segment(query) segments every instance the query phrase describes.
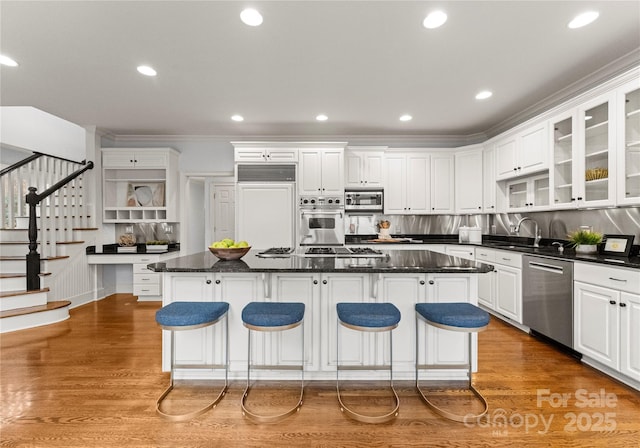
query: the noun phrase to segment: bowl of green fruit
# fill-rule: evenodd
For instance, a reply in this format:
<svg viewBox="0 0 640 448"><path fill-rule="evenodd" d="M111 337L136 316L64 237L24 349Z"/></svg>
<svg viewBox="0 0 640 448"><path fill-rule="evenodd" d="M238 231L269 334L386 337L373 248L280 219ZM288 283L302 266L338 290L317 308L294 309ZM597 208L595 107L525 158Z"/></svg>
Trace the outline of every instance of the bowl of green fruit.
<svg viewBox="0 0 640 448"><path fill-rule="evenodd" d="M209 247L210 252L218 258L222 260L236 260L242 258L252 247L245 241L239 241L237 242L228 238L212 243Z"/></svg>

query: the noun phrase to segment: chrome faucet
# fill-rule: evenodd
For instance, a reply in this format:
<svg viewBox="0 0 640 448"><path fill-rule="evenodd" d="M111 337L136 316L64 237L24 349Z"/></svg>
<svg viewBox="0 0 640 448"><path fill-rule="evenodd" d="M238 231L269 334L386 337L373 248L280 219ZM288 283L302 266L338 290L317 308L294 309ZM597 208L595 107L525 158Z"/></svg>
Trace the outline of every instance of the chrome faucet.
<svg viewBox="0 0 640 448"><path fill-rule="evenodd" d="M522 217L517 223L513 229L514 232L519 235L520 228L522 223L527 220L528 220L534 223L535 227L534 232L534 242L533 247L538 249L539 245L539 241L541 240L541 236L539 226L537 222L531 218L529 217Z"/></svg>

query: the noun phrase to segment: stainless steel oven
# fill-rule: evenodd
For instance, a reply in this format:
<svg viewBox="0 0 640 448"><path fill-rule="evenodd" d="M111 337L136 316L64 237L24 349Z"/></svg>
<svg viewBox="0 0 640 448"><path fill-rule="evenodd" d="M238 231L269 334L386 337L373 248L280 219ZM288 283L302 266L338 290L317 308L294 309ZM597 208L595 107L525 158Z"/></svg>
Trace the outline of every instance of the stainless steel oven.
<svg viewBox="0 0 640 448"><path fill-rule="evenodd" d="M342 198L336 197L320 197L302 196L300 199L299 224L299 246L327 246L344 245L344 208Z"/></svg>

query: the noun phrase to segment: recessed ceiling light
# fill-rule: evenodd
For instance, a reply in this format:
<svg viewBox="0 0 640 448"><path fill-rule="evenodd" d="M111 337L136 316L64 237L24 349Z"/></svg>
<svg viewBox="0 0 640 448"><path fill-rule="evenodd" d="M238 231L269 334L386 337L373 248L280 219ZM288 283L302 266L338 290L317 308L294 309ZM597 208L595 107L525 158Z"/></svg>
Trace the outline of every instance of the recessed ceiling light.
<svg viewBox="0 0 640 448"><path fill-rule="evenodd" d="M482 100L490 98L490 97L494 94L490 91L485 90L478 93L475 97L478 100Z"/></svg>
<svg viewBox="0 0 640 448"><path fill-rule="evenodd" d="M316 116L316 120L319 121L326 121L328 120L328 116L324 114L320 114Z"/></svg>
<svg viewBox="0 0 640 448"><path fill-rule="evenodd" d="M408 114L403 114L399 119L399 120L404 122L412 120L413 117L412 116Z"/></svg>
<svg viewBox="0 0 640 448"><path fill-rule="evenodd" d="M238 122L242 122L244 120L243 116L239 115L236 114L231 117L232 120Z"/></svg>
<svg viewBox="0 0 640 448"><path fill-rule="evenodd" d="M241 12L240 17L243 22L247 25L252 26L258 26L262 24L263 18L261 14L256 10L251 8L247 8Z"/></svg>
<svg viewBox="0 0 640 448"><path fill-rule="evenodd" d="M433 11L427 15L423 22L423 26L426 28L431 29L437 28L443 25L447 20L447 14L441 11Z"/></svg>
<svg viewBox="0 0 640 448"><path fill-rule="evenodd" d="M574 29L582 27L587 25L593 22L599 17L599 13L595 11L589 11L580 14L570 21L568 25L569 28Z"/></svg>
<svg viewBox="0 0 640 448"><path fill-rule="evenodd" d="M4 55L0 55L0 64L12 67L14 67L18 66L18 63L14 60L9 57Z"/></svg>
<svg viewBox="0 0 640 448"><path fill-rule="evenodd" d="M157 74L156 70L149 66L142 65L137 67L137 71L142 74L148 76L156 76Z"/></svg>

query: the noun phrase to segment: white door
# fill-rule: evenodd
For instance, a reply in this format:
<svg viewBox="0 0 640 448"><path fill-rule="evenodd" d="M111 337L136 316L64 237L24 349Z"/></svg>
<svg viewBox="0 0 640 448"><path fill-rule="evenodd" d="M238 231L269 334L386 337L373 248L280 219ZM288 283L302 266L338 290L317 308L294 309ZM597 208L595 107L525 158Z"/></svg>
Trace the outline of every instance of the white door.
<svg viewBox="0 0 640 448"><path fill-rule="evenodd" d="M407 214L425 214L429 212L430 194L430 182L429 178L430 170L430 156L427 154L409 154L406 159L406 171L407 175L405 183L407 210Z"/></svg>
<svg viewBox="0 0 640 448"><path fill-rule="evenodd" d="M480 186L483 181L483 172L481 168L483 163L483 154L481 150L475 150L455 155L455 204L457 213L480 213L482 209L483 190ZM495 183L493 187L495 191Z"/></svg>
<svg viewBox="0 0 640 448"><path fill-rule="evenodd" d="M501 266L495 266L496 270L496 301L495 310L519 323L522 323L522 308L521 285L521 270L509 267Z"/></svg>
<svg viewBox="0 0 640 448"><path fill-rule="evenodd" d="M431 157L430 179L426 182L430 182L430 201L431 213L437 213L441 214L454 212L454 159L453 155L434 154ZM481 193L480 183L475 187Z"/></svg>
<svg viewBox="0 0 640 448"><path fill-rule="evenodd" d="M621 292L621 299L619 303L620 307L621 332L620 337L620 368L621 372L633 378L640 379L640 295Z"/></svg>
<svg viewBox="0 0 640 448"><path fill-rule="evenodd" d="M384 200L384 211L388 214L406 214L406 160L405 155L394 155L387 156L386 160Z"/></svg>
<svg viewBox="0 0 640 448"><path fill-rule="evenodd" d="M333 195L344 196L344 157L343 150L339 149L334 150L324 150L321 157L322 163L321 169L322 189L322 195Z"/></svg>
<svg viewBox="0 0 640 448"><path fill-rule="evenodd" d="M235 186L232 184L213 184L212 187L213 192L211 196L213 202L211 208L213 215L210 220L213 224L213 241L218 241L227 238L234 239L235 221Z"/></svg>

